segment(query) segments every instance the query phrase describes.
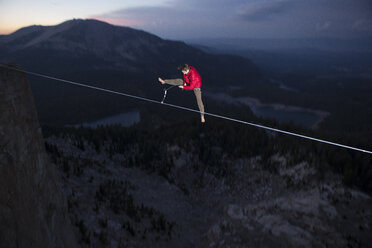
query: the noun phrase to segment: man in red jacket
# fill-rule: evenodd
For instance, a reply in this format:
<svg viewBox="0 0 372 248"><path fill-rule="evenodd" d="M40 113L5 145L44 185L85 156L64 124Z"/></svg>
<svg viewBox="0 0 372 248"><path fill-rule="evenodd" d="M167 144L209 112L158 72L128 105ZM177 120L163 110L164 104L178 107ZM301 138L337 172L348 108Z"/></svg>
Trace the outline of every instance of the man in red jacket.
<svg viewBox="0 0 372 248"><path fill-rule="evenodd" d="M180 88L186 90L193 90L196 97L198 106L201 114L201 122L203 123L205 122L204 113L204 106L202 101L201 92L201 77L194 67L185 64L177 68L181 70L184 75L184 79L179 78L177 79L166 79L164 80L159 77L158 80L163 84L177 85Z"/></svg>

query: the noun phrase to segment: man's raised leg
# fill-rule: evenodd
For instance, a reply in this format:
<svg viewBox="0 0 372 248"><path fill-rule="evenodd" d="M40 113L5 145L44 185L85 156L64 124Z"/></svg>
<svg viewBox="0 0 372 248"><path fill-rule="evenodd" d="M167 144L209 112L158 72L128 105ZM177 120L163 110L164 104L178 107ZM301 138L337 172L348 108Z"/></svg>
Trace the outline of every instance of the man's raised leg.
<svg viewBox="0 0 372 248"><path fill-rule="evenodd" d="M183 83L183 79L179 78L175 79L162 79L159 77L158 79L160 83L165 84L176 85L178 86L183 85L184 81Z"/></svg>

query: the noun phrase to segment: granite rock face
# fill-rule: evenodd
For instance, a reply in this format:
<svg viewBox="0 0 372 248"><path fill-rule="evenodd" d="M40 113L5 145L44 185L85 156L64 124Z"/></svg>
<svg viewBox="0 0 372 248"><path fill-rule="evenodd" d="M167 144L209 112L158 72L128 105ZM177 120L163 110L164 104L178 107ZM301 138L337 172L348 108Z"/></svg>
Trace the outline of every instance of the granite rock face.
<svg viewBox="0 0 372 248"><path fill-rule="evenodd" d="M25 247L76 247L77 245L68 214L66 200L58 184L58 177L47 156L34 102L28 81L23 73L0 67L0 244L0 248Z"/></svg>

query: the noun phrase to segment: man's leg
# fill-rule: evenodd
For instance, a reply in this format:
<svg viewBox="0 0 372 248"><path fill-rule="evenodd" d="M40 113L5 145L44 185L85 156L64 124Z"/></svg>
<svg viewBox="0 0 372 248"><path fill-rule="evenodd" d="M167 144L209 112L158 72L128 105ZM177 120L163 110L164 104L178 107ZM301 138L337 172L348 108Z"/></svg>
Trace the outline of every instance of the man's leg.
<svg viewBox="0 0 372 248"><path fill-rule="evenodd" d="M164 79L164 80L159 78L159 81L163 84L177 85L178 86L183 85L184 83L183 79L179 78L175 79Z"/></svg>
<svg viewBox="0 0 372 248"><path fill-rule="evenodd" d="M199 88L194 88L194 90L193 90L196 97L197 102L199 110L200 110L201 114L201 122L205 122L204 113L204 106L202 100L201 93L201 89Z"/></svg>

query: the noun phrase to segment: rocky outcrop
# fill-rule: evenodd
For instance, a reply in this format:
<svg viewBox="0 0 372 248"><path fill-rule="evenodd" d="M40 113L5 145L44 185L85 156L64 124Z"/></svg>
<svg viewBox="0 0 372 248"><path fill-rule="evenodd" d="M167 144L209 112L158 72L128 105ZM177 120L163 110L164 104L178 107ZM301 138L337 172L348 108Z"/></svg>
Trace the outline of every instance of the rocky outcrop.
<svg viewBox="0 0 372 248"><path fill-rule="evenodd" d="M27 79L23 73L0 67L0 198L0 247L8 248L17 247L76 247L76 243L67 211L67 204L64 196L58 185L55 169L51 164L45 151L44 143L31 91Z"/></svg>

